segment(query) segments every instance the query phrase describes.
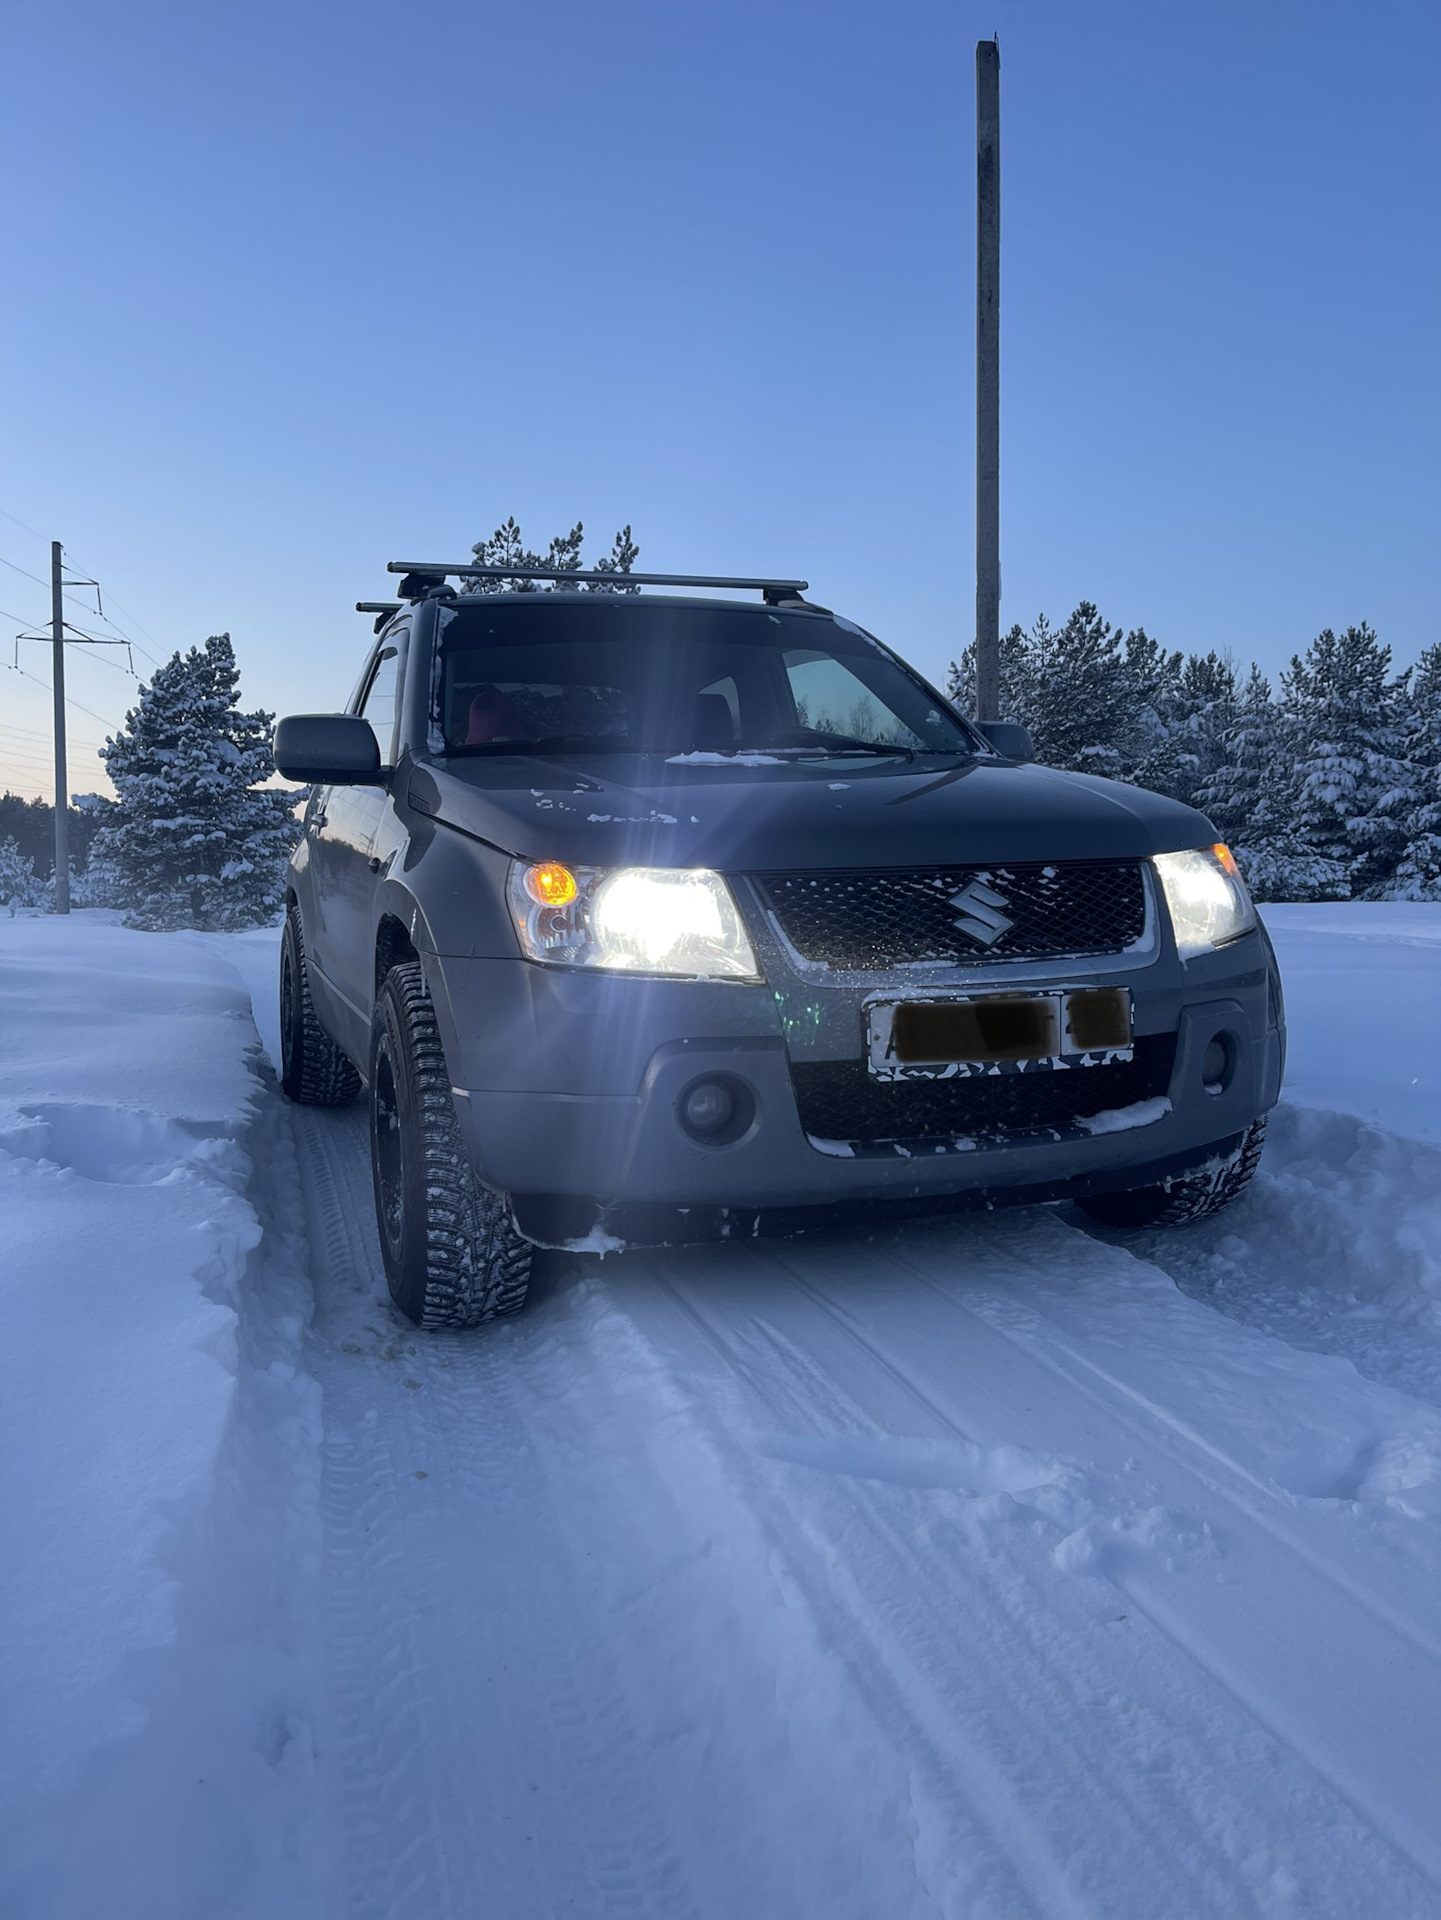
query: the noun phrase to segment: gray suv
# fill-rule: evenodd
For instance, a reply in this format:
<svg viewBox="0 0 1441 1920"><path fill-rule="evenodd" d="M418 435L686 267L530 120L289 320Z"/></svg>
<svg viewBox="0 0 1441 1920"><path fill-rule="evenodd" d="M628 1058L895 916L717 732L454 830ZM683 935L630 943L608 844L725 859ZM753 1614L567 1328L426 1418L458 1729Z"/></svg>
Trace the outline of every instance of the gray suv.
<svg viewBox="0 0 1441 1920"><path fill-rule="evenodd" d="M1034 765L1024 728L971 722L868 632L801 597L806 583L501 571L399 563L401 602L369 604L379 631L345 714L290 717L275 732L279 771L313 786L289 875L281 973L284 1088L293 1100L342 1106L367 1085L379 1235L395 1304L420 1326L468 1326L522 1306L534 1245L588 1250L775 1232L878 1214L1068 1199L1112 1226L1192 1221L1225 1205L1252 1176L1284 1067L1284 1013L1275 958L1232 858L1202 814L1142 789Z"/></svg>

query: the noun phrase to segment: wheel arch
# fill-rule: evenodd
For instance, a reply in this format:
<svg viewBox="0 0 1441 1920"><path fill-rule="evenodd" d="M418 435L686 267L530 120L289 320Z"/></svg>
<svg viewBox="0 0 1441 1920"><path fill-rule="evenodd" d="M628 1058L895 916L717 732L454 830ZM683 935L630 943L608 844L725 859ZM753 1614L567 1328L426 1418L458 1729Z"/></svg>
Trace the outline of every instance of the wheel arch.
<svg viewBox="0 0 1441 1920"><path fill-rule="evenodd" d="M421 964L435 1010L443 1046L448 1058L455 1058L457 1038L444 969L428 919L415 895L407 887L388 879L379 895L375 938L373 994L377 996L389 968L412 958Z"/></svg>

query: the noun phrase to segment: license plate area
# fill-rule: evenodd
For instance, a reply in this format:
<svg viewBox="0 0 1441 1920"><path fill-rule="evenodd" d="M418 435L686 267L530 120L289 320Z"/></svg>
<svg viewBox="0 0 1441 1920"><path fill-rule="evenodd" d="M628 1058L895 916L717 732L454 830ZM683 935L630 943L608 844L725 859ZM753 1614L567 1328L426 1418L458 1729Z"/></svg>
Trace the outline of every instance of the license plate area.
<svg viewBox="0 0 1441 1920"><path fill-rule="evenodd" d="M1128 988L1083 988L871 1001L865 1008L868 1069L883 1079L934 1078L1099 1064L1132 1058L1132 1002Z"/></svg>

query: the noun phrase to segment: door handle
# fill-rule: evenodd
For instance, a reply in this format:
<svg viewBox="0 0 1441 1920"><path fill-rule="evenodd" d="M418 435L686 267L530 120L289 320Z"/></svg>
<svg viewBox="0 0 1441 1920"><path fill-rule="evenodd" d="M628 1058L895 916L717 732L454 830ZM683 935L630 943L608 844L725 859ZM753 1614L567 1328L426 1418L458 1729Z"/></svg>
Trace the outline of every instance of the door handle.
<svg viewBox="0 0 1441 1920"><path fill-rule="evenodd" d="M327 823L327 815L322 811L312 816L308 824L308 830L317 832L324 828Z"/></svg>

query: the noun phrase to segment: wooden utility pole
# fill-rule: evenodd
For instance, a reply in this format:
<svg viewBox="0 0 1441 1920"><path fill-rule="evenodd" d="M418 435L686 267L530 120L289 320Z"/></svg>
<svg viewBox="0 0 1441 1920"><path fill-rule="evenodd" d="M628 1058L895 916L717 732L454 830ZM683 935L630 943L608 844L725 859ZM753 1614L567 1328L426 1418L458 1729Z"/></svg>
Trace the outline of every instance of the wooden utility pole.
<svg viewBox="0 0 1441 1920"><path fill-rule="evenodd" d="M63 550L61 542L53 541L51 571L55 774L55 881L54 912L67 915L70 910L68 833L68 788L65 703L65 627L63 607Z"/></svg>
<svg viewBox="0 0 1441 1920"><path fill-rule="evenodd" d="M977 113L976 550L976 711L979 719L1000 720L999 373L1000 217L1000 101L998 40L979 41L976 51Z"/></svg>

